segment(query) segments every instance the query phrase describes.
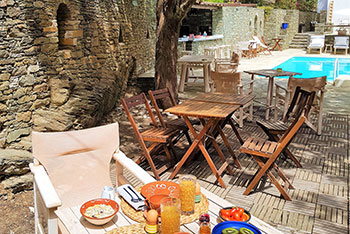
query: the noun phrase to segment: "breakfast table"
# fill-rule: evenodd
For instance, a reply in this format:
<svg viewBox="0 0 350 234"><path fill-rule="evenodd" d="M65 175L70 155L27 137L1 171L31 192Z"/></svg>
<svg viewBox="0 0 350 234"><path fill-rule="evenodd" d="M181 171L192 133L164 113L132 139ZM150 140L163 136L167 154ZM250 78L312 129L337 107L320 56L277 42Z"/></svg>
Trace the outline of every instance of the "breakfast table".
<svg viewBox="0 0 350 234"><path fill-rule="evenodd" d="M210 87L209 83L210 79L210 65L214 60L214 58L210 56L204 55L186 55L182 57L177 61L181 66L181 74L179 86L179 92L184 92L185 81L186 82L187 82L189 74L188 70L190 69L188 68L203 68L204 84L204 91L206 92L210 92Z"/></svg>
<svg viewBox="0 0 350 234"><path fill-rule="evenodd" d="M54 213L58 219L58 228L62 233L81 234L127 234L131 233L135 234L142 233L146 233L144 230L145 223L135 221L135 218L123 211L123 198L116 196L115 201L119 204L120 208L115 217L110 221L104 225L100 226L96 226L87 222L80 212L80 206L66 207L61 207L54 211ZM160 182L162 181L157 181L131 159L120 151L115 154L117 182L119 186L124 186L130 182L129 180L137 181L141 182L141 185L147 185ZM230 202L220 197L204 188L200 188L200 193L207 199L202 199L206 204L206 213L208 213L210 217L211 228L213 229L219 222L219 213L222 208L235 206ZM258 228L263 234L283 234L279 230L252 215L250 221L248 222ZM200 226L197 217L194 221L181 225L179 230L185 232L198 234ZM58 233L57 227L51 225L48 233Z"/></svg>
<svg viewBox="0 0 350 234"><path fill-rule="evenodd" d="M251 75L251 80L254 80L254 76L256 75L265 77L269 79L268 82L267 94L266 103L266 108L265 119L268 120L269 118L270 109L272 108L273 90L274 82L274 78L277 77L287 76L290 77L296 75L302 75L302 73L286 71L280 71L272 69L262 69L260 70L251 70L245 71L243 72L247 73Z"/></svg>
<svg viewBox="0 0 350 234"><path fill-rule="evenodd" d="M66 233L77 234L75 233L84 234L127 234L131 233L135 234L140 233L146 233L144 230L144 223L137 222L131 219L120 209L115 217L111 221L104 225L98 226L91 224L84 219L80 213L80 205L75 207L59 209L54 213L58 216L60 223L60 228L66 231ZM202 189L202 194L204 194L208 200L209 204L208 205L209 209L208 212L210 219L211 226L214 227L219 221L218 217L220 209L233 206L233 204L212 193L205 189ZM281 233L275 229L252 215L250 223L259 228L260 231L265 234ZM197 220L196 221L179 226L182 232L195 233L199 233L199 224ZM121 198L117 197L116 201L119 205L121 202Z"/></svg>
<svg viewBox="0 0 350 234"><path fill-rule="evenodd" d="M240 105L207 102L194 100L187 100L182 103L167 109L165 111L183 118L190 132L195 139L182 158L178 163L169 178L173 179L194 150L197 146L201 151L208 164L219 183L223 188L227 188L221 176L226 169L233 176L233 172L218 144L213 134L216 132L220 135L229 151L235 164L239 168L241 168L240 162L234 153L221 127L220 123L233 114L240 106ZM223 164L219 169L217 169L205 146L205 140L211 141L219 156ZM197 133L189 119L190 117L195 118L199 118L203 127L199 133Z"/></svg>

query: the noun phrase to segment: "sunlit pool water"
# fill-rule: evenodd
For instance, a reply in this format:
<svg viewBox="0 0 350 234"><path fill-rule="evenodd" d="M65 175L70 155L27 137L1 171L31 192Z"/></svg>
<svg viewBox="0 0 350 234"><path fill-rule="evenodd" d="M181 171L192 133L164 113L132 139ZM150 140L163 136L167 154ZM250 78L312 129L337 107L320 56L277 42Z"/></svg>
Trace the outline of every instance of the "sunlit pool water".
<svg viewBox="0 0 350 234"><path fill-rule="evenodd" d="M327 76L327 81L335 81L334 77L336 78L342 75L350 75L350 59L346 58L338 58L338 64L336 64L336 58L331 58L309 57L294 57L277 66L273 69L282 68L282 70L291 71L302 73L302 75L297 75L294 77L303 78L307 78L323 76ZM287 77L279 77L282 78L289 78Z"/></svg>

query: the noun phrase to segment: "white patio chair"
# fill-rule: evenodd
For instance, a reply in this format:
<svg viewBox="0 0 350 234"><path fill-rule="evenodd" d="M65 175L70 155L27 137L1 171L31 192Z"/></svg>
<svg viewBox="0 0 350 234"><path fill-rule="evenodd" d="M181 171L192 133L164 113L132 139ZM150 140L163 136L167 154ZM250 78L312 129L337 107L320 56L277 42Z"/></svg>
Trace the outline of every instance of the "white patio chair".
<svg viewBox="0 0 350 234"><path fill-rule="evenodd" d="M313 49L314 50L319 50L319 52L320 54L322 50L323 51L324 46L325 42L325 36L323 35L313 35L311 36L310 37L310 42L308 46L308 53L311 53Z"/></svg>
<svg viewBox="0 0 350 234"><path fill-rule="evenodd" d="M347 36L336 36L334 39L334 47L333 45L334 50L334 54L336 54L337 49L341 49L345 50L345 55L347 55L349 47L349 37Z"/></svg>
<svg viewBox="0 0 350 234"><path fill-rule="evenodd" d="M104 186L113 186L110 177L110 162L112 157L123 153L119 151L119 130L118 123L76 131L47 133L37 132L32 132L32 150L34 159L34 163L29 164L31 171L34 175L34 198L35 220L35 233L46 233L43 227L47 226L49 234L61 232L65 233L62 225L58 221L55 211L58 209L80 205L87 201L101 196L101 192Z"/></svg>

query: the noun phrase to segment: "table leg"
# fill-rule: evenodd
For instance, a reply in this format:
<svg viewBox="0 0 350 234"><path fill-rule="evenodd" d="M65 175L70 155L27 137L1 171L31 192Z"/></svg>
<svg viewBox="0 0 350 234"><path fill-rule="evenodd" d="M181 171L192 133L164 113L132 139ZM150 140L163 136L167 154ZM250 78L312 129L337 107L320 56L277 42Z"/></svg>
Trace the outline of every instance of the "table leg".
<svg viewBox="0 0 350 234"><path fill-rule="evenodd" d="M184 88L187 72L187 65L186 63L182 63L181 68L181 74L179 86L179 92L184 92Z"/></svg>
<svg viewBox="0 0 350 234"><path fill-rule="evenodd" d="M269 77L268 86L267 95L266 106L266 110L265 119L268 120L269 118L270 109L272 106L273 90L274 81L274 77Z"/></svg>
<svg viewBox="0 0 350 234"><path fill-rule="evenodd" d="M202 129L198 135L196 133L190 121L187 116L183 116L184 120L188 127L191 133L195 139L194 138L193 142L182 158L175 167L175 169L172 173L169 178L172 179L173 179L178 172L186 161L193 151L201 141L210 127L211 127L213 120L209 120L209 121Z"/></svg>
<svg viewBox="0 0 350 234"><path fill-rule="evenodd" d="M226 136L225 135L219 124L216 127L216 128L218 131L223 141L230 153L233 159L236 166L240 169L241 167L240 163L234 152L231 147Z"/></svg>
<svg viewBox="0 0 350 234"><path fill-rule="evenodd" d="M209 63L207 64L203 64L203 68L204 80L205 91L206 93L210 92L209 81L209 77L210 65Z"/></svg>
<svg viewBox="0 0 350 234"><path fill-rule="evenodd" d="M184 119L191 133L195 139L194 141L186 153L183 157L181 161L177 164L175 169L169 178L173 179L180 169L191 153L196 146L198 145L198 146L202 152L203 155L207 161L209 166L216 177L220 185L224 188L226 188L226 186L220 174L222 173L224 169L228 166L227 161L225 166L224 164L218 171L215 166L215 165L207 151L203 143L203 137L205 136L209 129L218 124L219 120L210 119L203 127L199 134L196 133L190 121L187 116L184 116Z"/></svg>

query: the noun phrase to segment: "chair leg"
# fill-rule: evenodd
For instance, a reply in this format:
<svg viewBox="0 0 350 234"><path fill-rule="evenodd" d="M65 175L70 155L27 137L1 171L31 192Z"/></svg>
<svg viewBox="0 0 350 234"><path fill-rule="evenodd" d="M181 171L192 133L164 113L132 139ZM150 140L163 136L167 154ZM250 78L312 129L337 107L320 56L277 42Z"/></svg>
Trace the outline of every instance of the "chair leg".
<svg viewBox="0 0 350 234"><path fill-rule="evenodd" d="M261 178L266 172L269 168L273 162L274 160L272 157L264 164L257 156L253 155L251 156L257 161L260 168L258 173L255 176L248 186L246 190L245 190L243 194L245 195L249 195L249 194L253 188L254 188ZM261 165L262 163L262 167Z"/></svg>
<svg viewBox="0 0 350 234"><path fill-rule="evenodd" d="M244 112L243 107L240 107L239 110L239 127L242 128L243 126L243 120Z"/></svg>
<svg viewBox="0 0 350 234"><path fill-rule="evenodd" d="M251 102L249 108L249 120L252 121L253 121L253 102Z"/></svg>

